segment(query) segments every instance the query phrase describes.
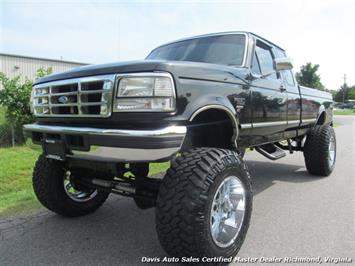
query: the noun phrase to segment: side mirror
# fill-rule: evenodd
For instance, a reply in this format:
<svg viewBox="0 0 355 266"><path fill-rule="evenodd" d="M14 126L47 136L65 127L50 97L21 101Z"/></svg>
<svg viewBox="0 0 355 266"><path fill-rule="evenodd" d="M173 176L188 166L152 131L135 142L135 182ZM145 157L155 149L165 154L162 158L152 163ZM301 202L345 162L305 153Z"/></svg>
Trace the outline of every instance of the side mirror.
<svg viewBox="0 0 355 266"><path fill-rule="evenodd" d="M251 74L250 77L251 80L263 78L265 78L276 73L276 72L284 70L291 70L293 67L292 63L290 59L286 57L282 58L275 58L273 62L274 62L274 70L271 71L267 73L261 75L257 74Z"/></svg>
<svg viewBox="0 0 355 266"><path fill-rule="evenodd" d="M275 58L274 60L275 70L278 71L287 70L291 70L293 67L292 63L290 59L286 57L282 58Z"/></svg>

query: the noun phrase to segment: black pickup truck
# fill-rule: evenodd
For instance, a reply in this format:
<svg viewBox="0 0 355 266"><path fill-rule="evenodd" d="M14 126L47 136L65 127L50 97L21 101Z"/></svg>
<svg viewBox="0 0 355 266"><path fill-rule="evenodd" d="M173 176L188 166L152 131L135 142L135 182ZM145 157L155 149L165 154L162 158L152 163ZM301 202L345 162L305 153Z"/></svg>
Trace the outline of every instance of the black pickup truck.
<svg viewBox="0 0 355 266"><path fill-rule="evenodd" d="M153 50L145 60L110 64L86 66L42 78L34 85L31 100L37 123L25 125L24 129L34 143L42 145L43 151L36 164L33 176L33 188L40 202L49 209L61 215L73 217L87 214L100 207L111 193L132 197L139 208L156 207L156 229L161 244L170 256L178 257L215 258L220 257L229 258L237 254L247 233L252 211L252 187L247 167L243 160L244 153L247 148L256 150L271 160L282 158L287 152L303 151L308 173L325 177L333 171L336 157L336 143L332 119L332 98L328 93L298 85L292 72L292 65L282 48L252 33L246 32L227 32L193 37L165 44ZM170 167L163 178L149 177L149 163L171 161Z"/></svg>

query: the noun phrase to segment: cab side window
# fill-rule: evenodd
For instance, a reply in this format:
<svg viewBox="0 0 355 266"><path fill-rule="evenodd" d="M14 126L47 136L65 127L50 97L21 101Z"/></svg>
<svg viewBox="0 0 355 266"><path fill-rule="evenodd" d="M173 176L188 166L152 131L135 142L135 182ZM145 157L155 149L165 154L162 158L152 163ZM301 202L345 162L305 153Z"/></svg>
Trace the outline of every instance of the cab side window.
<svg viewBox="0 0 355 266"><path fill-rule="evenodd" d="M282 73L284 80L287 84L287 85L291 86L295 86L295 84L292 72L291 70L285 70L283 71L282 72Z"/></svg>
<svg viewBox="0 0 355 266"><path fill-rule="evenodd" d="M284 82L289 86L295 87L295 81L293 75L292 70L283 70L285 71L280 71ZM274 47L273 52L276 58L281 58L286 57L286 53L283 51L279 49Z"/></svg>
<svg viewBox="0 0 355 266"><path fill-rule="evenodd" d="M256 53L254 53L252 61L252 65L251 69L254 74L260 74L261 76L261 71L260 67Z"/></svg>
<svg viewBox="0 0 355 266"><path fill-rule="evenodd" d="M255 52L259 61L260 66L262 74L266 74L271 72L274 71L273 57L271 51L270 47L258 41L255 48ZM275 73L267 77L274 79L277 79L277 77L276 73Z"/></svg>

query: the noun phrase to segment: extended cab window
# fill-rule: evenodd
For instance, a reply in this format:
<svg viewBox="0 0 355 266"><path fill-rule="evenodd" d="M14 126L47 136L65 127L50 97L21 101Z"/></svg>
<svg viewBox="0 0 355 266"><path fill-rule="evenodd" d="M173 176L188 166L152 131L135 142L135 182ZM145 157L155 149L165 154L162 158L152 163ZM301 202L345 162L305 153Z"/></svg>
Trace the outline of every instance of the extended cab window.
<svg viewBox="0 0 355 266"><path fill-rule="evenodd" d="M282 74L284 79L289 86L295 86L295 84L292 72L291 70L284 70L286 71L282 71Z"/></svg>
<svg viewBox="0 0 355 266"><path fill-rule="evenodd" d="M295 86L295 82L293 76L293 74L291 70L283 70L285 71L280 71L282 75L284 82L285 82L290 86ZM274 48L273 51L276 58L281 58L286 57L286 52L278 48Z"/></svg>
<svg viewBox="0 0 355 266"><path fill-rule="evenodd" d="M257 74L261 74L261 70L260 67L256 53L254 53L252 63L252 67L251 69L253 73Z"/></svg>
<svg viewBox="0 0 355 266"><path fill-rule="evenodd" d="M218 64L229 65L240 65L243 63L245 47L245 35L239 34L231 34L227 35L223 35L204 37L187 40L174 43L159 47L152 51L150 55L145 59L184 61L201 62Z"/></svg>
<svg viewBox="0 0 355 266"><path fill-rule="evenodd" d="M259 61L260 66L262 74L266 74L271 72L274 71L273 61L273 57L271 51L269 47L258 41L255 50L255 52ZM277 77L276 73L273 74L268 77L272 78L277 79Z"/></svg>

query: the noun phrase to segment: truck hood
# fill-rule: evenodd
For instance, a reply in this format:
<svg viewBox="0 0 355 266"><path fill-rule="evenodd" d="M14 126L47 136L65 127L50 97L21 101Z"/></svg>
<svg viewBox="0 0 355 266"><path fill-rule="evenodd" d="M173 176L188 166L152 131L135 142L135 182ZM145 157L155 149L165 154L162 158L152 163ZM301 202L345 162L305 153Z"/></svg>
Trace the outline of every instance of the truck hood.
<svg viewBox="0 0 355 266"><path fill-rule="evenodd" d="M82 66L68 71L46 76L36 81L35 84L45 83L47 82L89 76L111 74L142 72L165 71L173 74L176 79L181 77L195 79L211 80L223 82L245 82L246 69L242 68L227 66L205 63L194 62L176 61L148 60L141 60L139 61L131 61L106 64Z"/></svg>
<svg viewBox="0 0 355 266"><path fill-rule="evenodd" d="M142 61L137 61L121 62L105 64L93 65L89 65L76 68L63 72L46 76L36 81L35 85L36 84L59 80L82 77L98 75L111 74L120 73L139 72L143 72L154 71L159 61L152 61L140 60Z"/></svg>

